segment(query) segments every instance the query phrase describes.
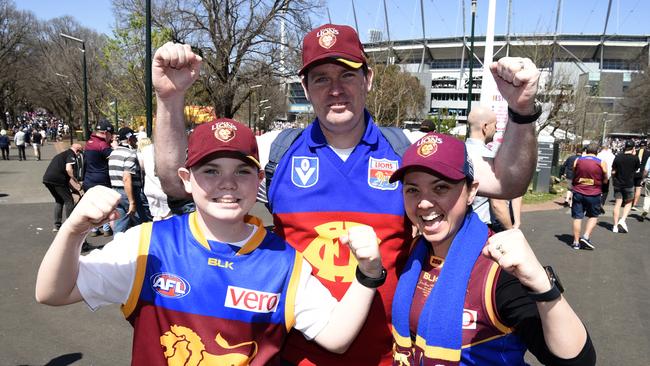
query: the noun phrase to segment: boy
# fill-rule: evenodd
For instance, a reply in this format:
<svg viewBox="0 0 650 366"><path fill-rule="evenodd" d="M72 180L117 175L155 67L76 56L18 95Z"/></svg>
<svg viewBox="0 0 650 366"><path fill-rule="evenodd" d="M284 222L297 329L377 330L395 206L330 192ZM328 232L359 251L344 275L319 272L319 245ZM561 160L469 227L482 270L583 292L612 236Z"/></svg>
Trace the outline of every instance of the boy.
<svg viewBox="0 0 650 366"><path fill-rule="evenodd" d="M359 263L355 281L338 304L321 283L310 275L311 267L292 247L274 234L266 232L259 219L246 215L256 201L257 188L262 178L255 138L251 130L234 120L220 119L199 126L190 136L185 166L178 169L178 174L197 207L196 212L134 227L99 250L79 259L79 250L86 235L93 227L115 218L119 194L105 187L90 189L56 236L41 265L36 283L36 299L50 305L65 305L83 300L93 309L109 303L121 303L124 314L134 327L132 365L208 364L242 364L261 365L278 363L277 354L292 326L331 352L344 353L364 322L377 287L383 283L386 273L382 266L375 232L369 226L354 226L339 241L348 245Z"/></svg>

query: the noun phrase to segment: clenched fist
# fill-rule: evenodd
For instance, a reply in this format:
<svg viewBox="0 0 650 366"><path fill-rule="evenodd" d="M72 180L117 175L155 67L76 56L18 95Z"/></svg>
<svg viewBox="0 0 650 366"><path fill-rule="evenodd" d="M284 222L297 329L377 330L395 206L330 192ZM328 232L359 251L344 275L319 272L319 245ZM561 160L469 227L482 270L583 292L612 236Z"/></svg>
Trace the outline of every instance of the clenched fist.
<svg viewBox="0 0 650 366"><path fill-rule="evenodd" d="M102 225L107 222L116 219L119 215L115 209L120 200L121 196L119 193L107 187L101 186L95 186L86 192L77 205L70 216L63 224L73 233L84 234L93 228Z"/></svg>
<svg viewBox="0 0 650 366"><path fill-rule="evenodd" d="M348 235L341 236L339 239L340 243L348 246L353 256L357 259L359 267L362 273L371 278L377 278L381 277L383 267L381 261L377 236L372 227L363 225L351 227L348 231Z"/></svg>

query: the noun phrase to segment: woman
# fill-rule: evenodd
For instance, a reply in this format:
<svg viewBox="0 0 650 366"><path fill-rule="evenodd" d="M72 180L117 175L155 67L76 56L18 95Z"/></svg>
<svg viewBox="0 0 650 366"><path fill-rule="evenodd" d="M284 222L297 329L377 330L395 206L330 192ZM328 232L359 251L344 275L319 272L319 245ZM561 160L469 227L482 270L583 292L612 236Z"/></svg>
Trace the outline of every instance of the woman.
<svg viewBox="0 0 650 366"><path fill-rule="evenodd" d="M406 151L401 167L390 178L391 183L400 180L403 184L404 204L407 215L422 235L413 241L411 254L399 281L393 304L394 365L413 365L523 365L525 350L530 350L542 363L552 365L595 365L595 351L584 326L561 293L561 287L539 262L520 231L510 230L489 237L488 229L470 209L479 183L475 181L463 142L446 135L431 133L421 138Z"/></svg>

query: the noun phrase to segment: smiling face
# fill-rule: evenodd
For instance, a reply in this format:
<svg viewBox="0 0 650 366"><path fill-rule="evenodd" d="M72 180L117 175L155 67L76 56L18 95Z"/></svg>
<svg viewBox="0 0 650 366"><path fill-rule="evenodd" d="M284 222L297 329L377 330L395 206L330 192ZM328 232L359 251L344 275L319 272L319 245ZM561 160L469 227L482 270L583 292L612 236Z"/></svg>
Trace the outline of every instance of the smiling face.
<svg viewBox="0 0 650 366"><path fill-rule="evenodd" d="M332 134L352 134L360 139L365 130L364 117L364 111L367 95L371 88L373 74L370 68L365 76L362 69L354 70L337 63L325 63L313 67L309 69L306 76L307 80L303 82L303 88L314 109L326 137Z"/></svg>
<svg viewBox="0 0 650 366"><path fill-rule="evenodd" d="M192 167L190 169L180 168L178 173L183 181L186 192L191 194L201 217L208 227L221 224L243 224L244 217L254 205L256 200L257 189L262 177L260 171L254 166L239 159L227 157L218 157Z"/></svg>
<svg viewBox="0 0 650 366"><path fill-rule="evenodd" d="M461 226L469 205L473 200L478 188L478 182L473 182L469 187L465 180L457 181L447 180L427 172L412 170L405 174L403 182L403 188L404 204L407 216L434 248L435 255L445 257L453 239Z"/></svg>

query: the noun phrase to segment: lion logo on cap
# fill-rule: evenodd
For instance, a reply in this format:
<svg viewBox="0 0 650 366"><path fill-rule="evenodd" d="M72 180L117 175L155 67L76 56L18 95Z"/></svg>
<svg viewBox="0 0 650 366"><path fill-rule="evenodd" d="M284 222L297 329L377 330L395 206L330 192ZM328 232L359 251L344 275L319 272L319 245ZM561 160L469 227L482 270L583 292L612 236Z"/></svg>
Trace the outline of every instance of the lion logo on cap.
<svg viewBox="0 0 650 366"><path fill-rule="evenodd" d="M326 28L319 31L316 35L319 41L319 45L324 48L328 49L332 47L336 43L337 39L336 35L338 34L338 30L334 28Z"/></svg>
<svg viewBox="0 0 650 366"><path fill-rule="evenodd" d="M212 128L214 130L214 134L215 138L223 142L228 142L234 138L236 133L237 127L233 124L229 122L220 122L215 124Z"/></svg>
<svg viewBox="0 0 650 366"><path fill-rule="evenodd" d="M424 136L417 144L418 148L417 150L417 154L425 158L430 156L436 153L439 143L442 143L442 141L439 137L433 136Z"/></svg>

